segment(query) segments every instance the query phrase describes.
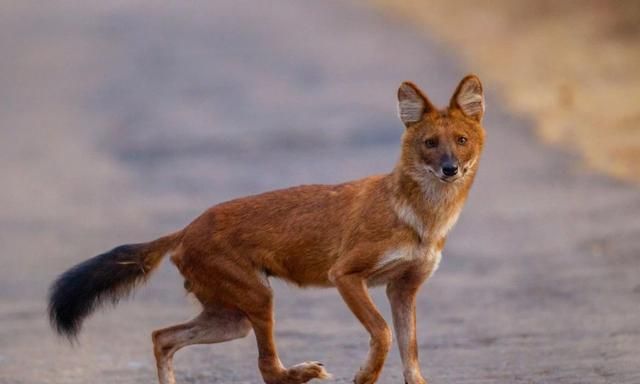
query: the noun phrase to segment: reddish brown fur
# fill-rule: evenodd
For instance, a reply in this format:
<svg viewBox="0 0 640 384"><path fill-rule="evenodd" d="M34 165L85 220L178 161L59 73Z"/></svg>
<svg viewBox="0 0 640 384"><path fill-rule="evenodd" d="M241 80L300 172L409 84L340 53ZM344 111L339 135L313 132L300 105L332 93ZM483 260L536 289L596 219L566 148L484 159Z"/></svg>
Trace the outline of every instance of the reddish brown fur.
<svg viewBox="0 0 640 384"><path fill-rule="evenodd" d="M437 267L440 251L444 246L447 232L454 223L471 187L483 145L484 131L480 124L482 113L465 115L466 99L483 104L481 84L474 75L462 79L447 109L438 111L412 83L403 83L398 93L402 118L405 125L400 159L393 172L336 185L311 185L295 187L232 200L212 207L172 238L172 259L187 281L189 289L204 305L204 313L193 322L155 332L153 336L161 384L174 384L170 358L178 348L189 344L218 342L244 336L250 327L255 331L259 350L259 367L266 383L299 383L328 376L320 363L309 362L286 369L279 360L273 336L273 299L267 276L278 277L302 286L336 286L346 303L371 336L371 348L368 358L354 379L357 384L376 382L391 344L391 331L368 295L367 285L386 283L407 384L425 383L418 364L415 324L415 300L418 289ZM460 175L450 179L441 178L443 159L459 163ZM436 140L438 145L432 149L426 144L426 140ZM471 93L460 96L463 83Z"/></svg>

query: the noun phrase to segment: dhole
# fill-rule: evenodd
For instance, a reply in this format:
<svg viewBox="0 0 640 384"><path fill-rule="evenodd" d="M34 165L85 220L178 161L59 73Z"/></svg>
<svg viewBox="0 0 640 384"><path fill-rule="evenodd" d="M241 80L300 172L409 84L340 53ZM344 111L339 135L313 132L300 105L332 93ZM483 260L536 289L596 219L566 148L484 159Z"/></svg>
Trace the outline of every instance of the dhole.
<svg viewBox="0 0 640 384"><path fill-rule="evenodd" d="M172 362L173 354L186 345L217 343L244 337L253 329L259 350L258 366L266 384L304 383L312 379L329 377L322 364L308 361L285 369L278 356L274 336L273 296L268 278L277 277L302 286L335 286L348 306L370 335L370 352L354 380L356 384L376 383L392 341L392 333L368 294L367 286L385 284L393 315L393 323L403 365L405 381L410 384L425 383L419 368L415 315L416 295L421 284L437 269L447 234L457 219L475 176L485 133L480 123L485 109L482 85L477 77L469 75L460 82L447 109L436 109L415 85L409 82L402 83L397 92L400 119L405 125L399 161L392 172L336 185L312 185L295 187L229 201L210 208L184 229L151 242L120 246L73 267L56 280L50 291L50 321L60 334L73 337L79 332L83 319L105 301L116 301L146 279L167 253L185 278L185 287L203 306L202 313L190 322L154 331L152 337L160 384L175 383Z"/></svg>

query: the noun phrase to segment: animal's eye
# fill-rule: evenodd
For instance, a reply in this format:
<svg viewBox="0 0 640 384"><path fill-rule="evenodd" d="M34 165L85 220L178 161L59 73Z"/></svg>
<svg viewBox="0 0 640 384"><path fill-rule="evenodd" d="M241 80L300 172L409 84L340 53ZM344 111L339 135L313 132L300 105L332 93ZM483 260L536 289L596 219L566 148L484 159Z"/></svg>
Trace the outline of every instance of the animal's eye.
<svg viewBox="0 0 640 384"><path fill-rule="evenodd" d="M463 136L460 136L457 140L458 144L463 145L467 143L467 138Z"/></svg>
<svg viewBox="0 0 640 384"><path fill-rule="evenodd" d="M427 148L434 148L438 146L438 142L437 139L431 138L425 140L425 144Z"/></svg>

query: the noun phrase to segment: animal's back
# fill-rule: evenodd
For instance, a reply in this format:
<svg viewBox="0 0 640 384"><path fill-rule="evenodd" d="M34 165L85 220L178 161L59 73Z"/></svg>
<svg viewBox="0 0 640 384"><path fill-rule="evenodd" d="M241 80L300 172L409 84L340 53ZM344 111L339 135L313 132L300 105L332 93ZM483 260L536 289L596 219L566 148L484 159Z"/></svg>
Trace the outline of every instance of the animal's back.
<svg viewBox="0 0 640 384"><path fill-rule="evenodd" d="M363 197L362 191L381 181L381 177L376 176L335 185L305 185L258 194L221 203L211 208L186 228L183 243L202 245L202 250L186 249L179 259L208 258L243 261L248 258L252 265L270 275L274 275L301 285L329 285L327 273L339 253L346 227Z"/></svg>

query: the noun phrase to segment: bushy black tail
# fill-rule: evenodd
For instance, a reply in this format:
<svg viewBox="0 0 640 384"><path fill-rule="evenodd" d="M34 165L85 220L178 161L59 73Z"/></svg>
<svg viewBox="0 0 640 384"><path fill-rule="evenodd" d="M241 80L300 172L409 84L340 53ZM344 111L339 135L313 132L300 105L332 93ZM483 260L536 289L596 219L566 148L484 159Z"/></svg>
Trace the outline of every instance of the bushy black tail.
<svg viewBox="0 0 640 384"><path fill-rule="evenodd" d="M76 337L80 330L83 320L105 302L117 303L120 299L128 295L139 284L145 281L167 252L171 249L180 234L173 234L149 243L122 245L110 251L94 257L75 266L64 273L51 285L49 296L49 317L53 328L60 334L72 339Z"/></svg>

